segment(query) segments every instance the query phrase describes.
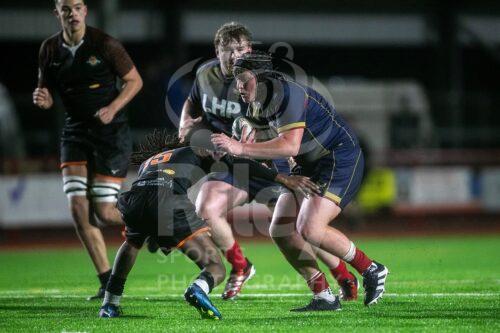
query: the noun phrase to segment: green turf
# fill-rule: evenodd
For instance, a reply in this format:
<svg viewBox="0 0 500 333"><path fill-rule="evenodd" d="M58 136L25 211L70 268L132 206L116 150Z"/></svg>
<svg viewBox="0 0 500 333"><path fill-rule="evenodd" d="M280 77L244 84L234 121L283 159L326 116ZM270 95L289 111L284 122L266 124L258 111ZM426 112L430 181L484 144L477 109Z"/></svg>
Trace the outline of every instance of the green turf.
<svg viewBox="0 0 500 333"><path fill-rule="evenodd" d="M0 252L0 332L23 332L27 331L54 332L190 331L242 332L247 331L290 331L313 332L334 331L422 331L442 332L500 331L500 236L485 237L461 237L409 239L358 240L357 244L373 257L387 265L391 272L388 279L386 297L376 306L369 308L364 307L361 300L344 304L341 312L306 313L300 314L288 312L290 308L306 304L310 297L304 283L287 264L271 243L244 243L244 250L257 266L257 275L245 288L244 296L236 301L225 302L220 299L221 286L214 291L212 299L223 315L223 321L201 320L197 312L186 304L180 296L191 279L197 275L197 268L178 253L165 257L142 252L128 280L122 304L124 317L116 319L97 319L100 302L87 302L83 298L96 290L97 282L85 253L79 249L19 251L15 252Z"/></svg>

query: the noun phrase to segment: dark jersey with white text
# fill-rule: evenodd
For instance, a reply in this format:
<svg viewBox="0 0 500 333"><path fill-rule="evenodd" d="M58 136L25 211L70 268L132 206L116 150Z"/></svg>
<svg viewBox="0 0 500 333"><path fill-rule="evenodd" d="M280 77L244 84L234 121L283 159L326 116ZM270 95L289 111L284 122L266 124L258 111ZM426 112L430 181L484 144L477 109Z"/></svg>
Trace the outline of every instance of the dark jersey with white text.
<svg viewBox="0 0 500 333"><path fill-rule="evenodd" d="M236 89L236 80L232 77L227 78L222 74L219 59L213 59L200 66L197 71L195 80L188 98L198 109L202 110L205 120L216 130L230 136L233 122L237 117L245 115L248 105L242 101L239 94Z"/></svg>

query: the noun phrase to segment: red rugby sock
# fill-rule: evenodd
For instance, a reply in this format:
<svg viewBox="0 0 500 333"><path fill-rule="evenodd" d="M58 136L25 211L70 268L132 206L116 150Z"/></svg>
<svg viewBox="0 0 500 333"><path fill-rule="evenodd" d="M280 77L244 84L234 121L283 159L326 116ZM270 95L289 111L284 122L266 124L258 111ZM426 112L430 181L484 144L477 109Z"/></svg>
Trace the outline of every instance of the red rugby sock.
<svg viewBox="0 0 500 333"><path fill-rule="evenodd" d="M329 288L329 284L325 277L325 275L320 271L319 271L311 277L307 282L308 286L314 294L317 294L323 291L328 288Z"/></svg>
<svg viewBox="0 0 500 333"><path fill-rule="evenodd" d="M334 278L338 281L342 281L346 279L352 280L354 277L347 269L347 267L344 261L340 260L340 261L339 265L335 268L330 269L330 271Z"/></svg>
<svg viewBox="0 0 500 333"><path fill-rule="evenodd" d="M356 250L354 258L350 263L350 265L356 269L360 274L363 274L373 262L369 257L367 257L365 253L357 248L356 249Z"/></svg>
<svg viewBox="0 0 500 333"><path fill-rule="evenodd" d="M242 271L246 268L247 264L247 260L243 254L241 249L238 243L237 244L236 240L232 247L225 252L225 256L228 261L232 266L232 270L235 271Z"/></svg>

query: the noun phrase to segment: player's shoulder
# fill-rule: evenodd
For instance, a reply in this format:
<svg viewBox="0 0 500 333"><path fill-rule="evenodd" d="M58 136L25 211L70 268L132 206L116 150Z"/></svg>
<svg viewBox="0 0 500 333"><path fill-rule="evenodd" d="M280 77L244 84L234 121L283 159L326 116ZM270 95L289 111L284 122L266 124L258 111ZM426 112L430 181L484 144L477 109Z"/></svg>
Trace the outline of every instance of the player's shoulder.
<svg viewBox="0 0 500 333"><path fill-rule="evenodd" d="M278 84L290 93L296 93L300 92L302 93L306 93L308 89L308 87L300 83L295 80L288 77L283 76L279 77L281 78L275 79Z"/></svg>
<svg viewBox="0 0 500 333"><path fill-rule="evenodd" d="M296 102L307 99L311 96L312 89L308 86L290 78L283 77L279 81L281 82L284 96L284 99L288 100L292 100ZM297 104L298 105L301 103Z"/></svg>
<svg viewBox="0 0 500 333"><path fill-rule="evenodd" d="M86 38L92 43L98 47L107 48L112 47L116 45L120 45L121 43L115 38L108 34L102 30L91 26L87 26L86 28L86 32L85 37Z"/></svg>
<svg viewBox="0 0 500 333"><path fill-rule="evenodd" d="M50 36L44 40L42 42L40 48L42 50L46 50L51 49L57 47L61 37L61 31Z"/></svg>
<svg viewBox="0 0 500 333"><path fill-rule="evenodd" d="M102 30L91 26L88 26L87 24L86 28L85 37L88 38L96 40L104 40L111 39L114 37L112 37Z"/></svg>
<svg viewBox="0 0 500 333"><path fill-rule="evenodd" d="M217 72L215 71L220 71L220 61L216 58L206 61L199 66L196 72L196 77L207 75L210 73Z"/></svg>

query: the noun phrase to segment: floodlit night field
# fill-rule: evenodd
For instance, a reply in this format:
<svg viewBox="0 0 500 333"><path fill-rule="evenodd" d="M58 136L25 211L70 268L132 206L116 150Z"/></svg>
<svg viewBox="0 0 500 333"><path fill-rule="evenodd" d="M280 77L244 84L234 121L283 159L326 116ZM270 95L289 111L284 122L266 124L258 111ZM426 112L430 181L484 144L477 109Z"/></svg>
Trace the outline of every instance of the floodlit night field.
<svg viewBox="0 0 500 333"><path fill-rule="evenodd" d="M88 302L84 298L96 291L97 283L90 261L83 249L77 248L46 250L3 250L0 254L0 332L41 331L46 332L103 331L115 332L132 331L214 331L218 332L267 331L294 331L308 332L335 331L408 331L423 330L435 332L478 331L500 331L500 236L471 237L453 236L438 238L358 239L357 244L390 269L386 294L379 304L369 308L362 305L362 288L357 302L343 302L342 312L291 313L289 309L308 303L311 295L305 284L287 263L274 245L269 242L243 243L245 252L257 267L257 274L246 286L241 297L235 301L221 301L222 284L210 296L223 315L222 321L201 320L196 310L186 304L181 295L188 284L198 273L198 268L177 252L168 257L142 251L129 277L122 302L123 316L115 319L101 319L97 317L100 301ZM331 276L327 274L331 284L337 292L338 288ZM117 248L113 248L108 255L112 258Z"/></svg>

